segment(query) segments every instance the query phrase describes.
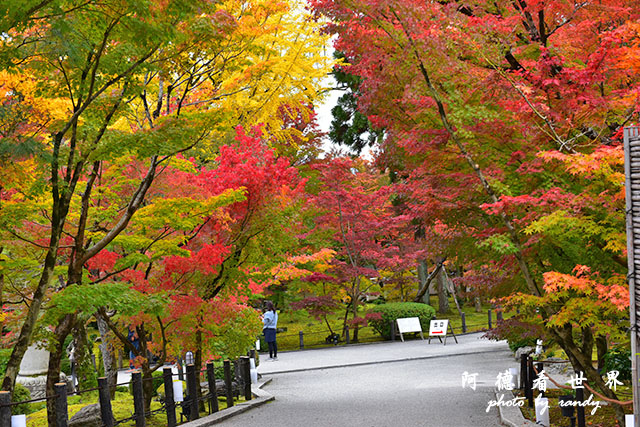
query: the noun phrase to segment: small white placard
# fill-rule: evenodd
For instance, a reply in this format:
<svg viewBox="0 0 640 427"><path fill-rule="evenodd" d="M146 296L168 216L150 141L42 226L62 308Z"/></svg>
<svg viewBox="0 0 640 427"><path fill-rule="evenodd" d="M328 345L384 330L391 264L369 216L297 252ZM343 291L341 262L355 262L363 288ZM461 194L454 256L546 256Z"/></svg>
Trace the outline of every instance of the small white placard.
<svg viewBox="0 0 640 427"><path fill-rule="evenodd" d="M20 415L12 415L11 418L11 427L26 427L26 415L22 414Z"/></svg>
<svg viewBox="0 0 640 427"><path fill-rule="evenodd" d="M448 319L445 319L441 320L431 320L430 323L429 335L432 336L446 336L448 325Z"/></svg>
<svg viewBox="0 0 640 427"><path fill-rule="evenodd" d="M184 401L183 390L183 385L182 381L178 380L174 380L173 383L174 402L182 402Z"/></svg>
<svg viewBox="0 0 640 427"><path fill-rule="evenodd" d="M415 332L422 332L420 321L418 317L413 317L411 318L400 318L396 319L398 327L398 332L402 334L406 333Z"/></svg>

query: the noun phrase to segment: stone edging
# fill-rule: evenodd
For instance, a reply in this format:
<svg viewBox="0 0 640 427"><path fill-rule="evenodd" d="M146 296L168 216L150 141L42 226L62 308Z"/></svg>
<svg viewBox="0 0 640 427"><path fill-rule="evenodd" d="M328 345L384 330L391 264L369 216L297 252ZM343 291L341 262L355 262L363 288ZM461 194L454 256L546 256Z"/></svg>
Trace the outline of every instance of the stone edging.
<svg viewBox="0 0 640 427"><path fill-rule="evenodd" d="M526 419L522 414L521 410L517 407L512 406L508 407L498 406L498 410L500 419L502 425L510 427L519 427L536 426L536 424ZM504 400L509 400L514 398L512 391L508 390L504 390ZM498 392L495 392L496 400L498 399Z"/></svg>
<svg viewBox="0 0 640 427"><path fill-rule="evenodd" d="M218 423L253 408L257 407L275 399L275 397L261 388L271 381L271 379L267 379L266 381L258 383L257 386L252 386L252 392L255 398L247 402L238 403L232 407L193 421L191 421L181 425L181 427L207 427Z"/></svg>

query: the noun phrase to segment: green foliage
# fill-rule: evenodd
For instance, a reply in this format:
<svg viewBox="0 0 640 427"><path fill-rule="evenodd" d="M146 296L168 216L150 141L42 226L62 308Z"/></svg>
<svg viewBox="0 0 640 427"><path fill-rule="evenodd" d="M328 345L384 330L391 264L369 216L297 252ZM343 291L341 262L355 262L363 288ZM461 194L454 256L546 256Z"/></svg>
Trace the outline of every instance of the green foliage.
<svg viewBox="0 0 640 427"><path fill-rule="evenodd" d="M18 402L27 401L31 399L31 395L29 390L21 384L16 384L14 388L14 393L11 401ZM27 414L30 412L30 407L29 403L24 403L12 406L12 415Z"/></svg>
<svg viewBox="0 0 640 427"><path fill-rule="evenodd" d="M614 370L619 372L618 379L623 381L627 380L631 380L631 351L625 346L615 346L610 348L604 356L604 368L606 372L614 371Z"/></svg>
<svg viewBox="0 0 640 427"><path fill-rule="evenodd" d="M72 374L71 373L71 364L69 358L69 356L66 350L73 339L73 337L70 333L65 339L63 346L63 351L61 361L61 372L63 372L68 375Z"/></svg>
<svg viewBox="0 0 640 427"><path fill-rule="evenodd" d="M509 237L503 234L496 234L489 237L483 241L478 244L479 247L484 248L488 248L493 250L500 254L505 255L515 254L518 250Z"/></svg>
<svg viewBox="0 0 640 427"><path fill-rule="evenodd" d="M53 323L58 317L81 310L87 313L93 313L103 306L116 311L124 315L132 315L142 312L159 315L163 312L166 302L161 294L145 295L130 288L129 284L116 282L89 285L72 285L55 294L52 298L51 304L45 315L46 321Z"/></svg>
<svg viewBox="0 0 640 427"><path fill-rule="evenodd" d="M6 367L10 357L12 350L13 349L0 349L0 376L4 376L5 370L6 372Z"/></svg>
<svg viewBox="0 0 640 427"><path fill-rule="evenodd" d="M345 67L335 67L332 74L337 83L339 89L345 92L337 101L337 105L333 107L331 111L333 116L329 133L329 137L334 143L348 146L355 154L359 154L366 146L372 146L381 141L383 134L382 130L374 128L365 114L361 113L358 109L358 99L359 93L358 89L363 79L347 72ZM334 57L339 60L345 61L345 55L340 52L335 52Z"/></svg>
<svg viewBox="0 0 640 427"><path fill-rule="evenodd" d="M381 304L371 309L371 312L381 314L381 320L373 319L368 322L384 339L391 339L391 322L399 318L418 317L420 321L423 330L429 330L429 323L435 316L436 312L434 308L426 304L409 302L399 302L393 303Z"/></svg>

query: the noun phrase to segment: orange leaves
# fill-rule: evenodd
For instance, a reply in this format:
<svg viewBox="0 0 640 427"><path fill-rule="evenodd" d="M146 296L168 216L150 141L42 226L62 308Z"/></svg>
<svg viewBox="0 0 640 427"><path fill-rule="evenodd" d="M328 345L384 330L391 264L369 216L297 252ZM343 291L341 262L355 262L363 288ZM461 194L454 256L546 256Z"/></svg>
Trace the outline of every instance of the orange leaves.
<svg viewBox="0 0 640 427"><path fill-rule="evenodd" d="M603 283L599 278L597 273L592 273L589 267L582 265L577 265L574 269L572 274L565 274L554 271L543 273L544 283L543 287L549 300L556 301L572 298L581 298L588 297L595 302L607 303L613 305L617 310L622 311L626 310L629 306L629 301L627 288L624 284L624 277L620 275L615 275L610 279Z"/></svg>
<svg viewBox="0 0 640 427"><path fill-rule="evenodd" d="M624 176L620 171L624 163L624 154L621 146L601 146L592 152L587 154L581 153L569 154L565 154L558 151L546 151L538 153L538 156L547 162L555 160L561 161L565 166L568 173L581 176L590 177L597 173L605 174L611 179L615 179L620 183L624 181Z"/></svg>
<svg viewBox="0 0 640 427"><path fill-rule="evenodd" d="M288 258L287 261L283 262L271 269L271 273L277 280L289 280L302 278L312 275L314 271L325 271L328 267L328 263L335 255L335 251L327 248L324 248L319 251L312 254L305 254Z"/></svg>

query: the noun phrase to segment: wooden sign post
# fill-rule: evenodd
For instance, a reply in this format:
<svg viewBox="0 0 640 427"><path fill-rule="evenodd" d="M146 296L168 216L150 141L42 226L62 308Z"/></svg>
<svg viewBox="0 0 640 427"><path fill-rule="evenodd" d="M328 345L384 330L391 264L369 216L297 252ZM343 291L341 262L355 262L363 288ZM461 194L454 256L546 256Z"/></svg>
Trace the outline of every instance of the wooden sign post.
<svg viewBox="0 0 640 427"><path fill-rule="evenodd" d="M458 343L457 339L450 324L448 319L436 319L430 321L429 337L428 341L430 345L431 336L439 337L438 338L442 343L443 341L441 337L444 336L444 345L446 345L447 331L448 328L456 343Z"/></svg>

